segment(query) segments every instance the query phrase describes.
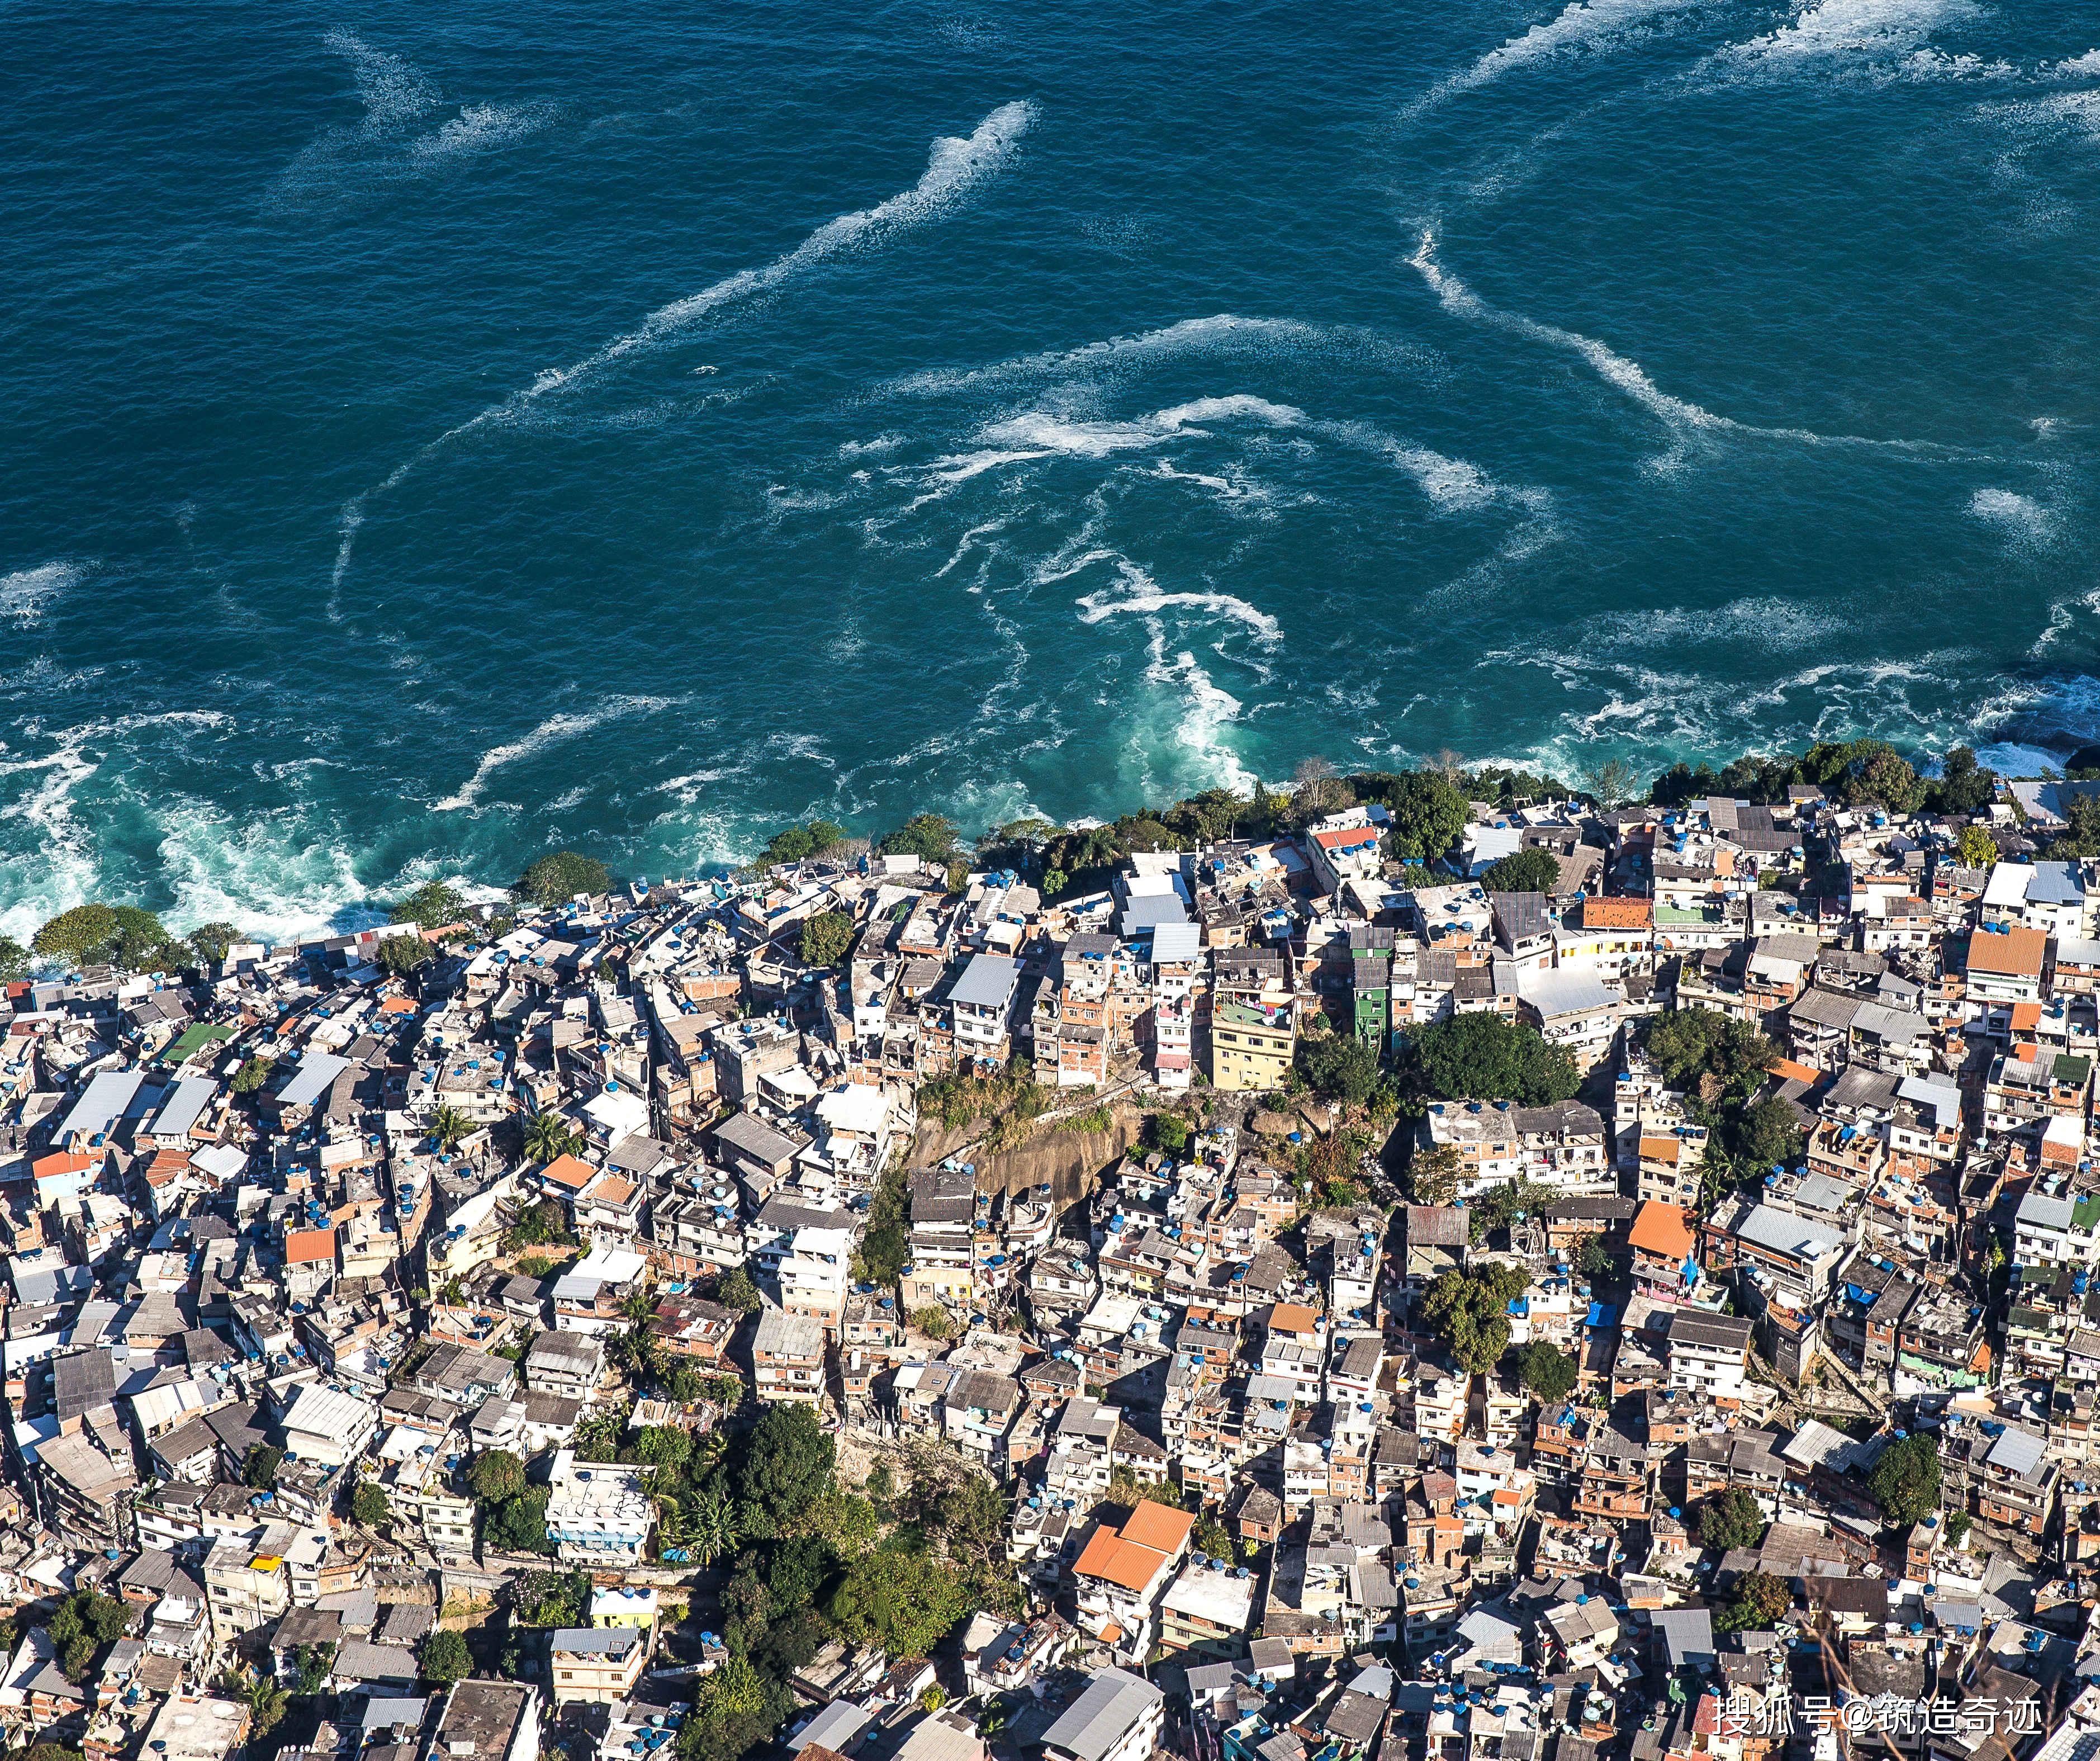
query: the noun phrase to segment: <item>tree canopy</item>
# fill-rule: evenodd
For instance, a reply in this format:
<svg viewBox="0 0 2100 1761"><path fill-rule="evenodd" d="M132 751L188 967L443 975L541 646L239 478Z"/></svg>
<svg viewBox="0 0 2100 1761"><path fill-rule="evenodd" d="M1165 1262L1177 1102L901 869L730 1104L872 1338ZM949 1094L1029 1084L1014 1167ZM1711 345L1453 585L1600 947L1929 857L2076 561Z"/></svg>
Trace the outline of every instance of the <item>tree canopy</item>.
<svg viewBox="0 0 2100 1761"><path fill-rule="evenodd" d="M1401 1042L1398 1060L1404 1088L1418 1105L1431 1100L1507 1100L1528 1106L1551 1105L1573 1097L1581 1083L1573 1060L1564 1049L1547 1045L1533 1027L1485 1012L1468 1012L1420 1029Z"/></svg>
<svg viewBox="0 0 2100 1761"><path fill-rule="evenodd" d="M389 922L398 925L411 925L425 930L435 930L461 921L466 915L469 908L462 894L443 882L431 881L420 887L389 907Z"/></svg>
<svg viewBox="0 0 2100 1761"><path fill-rule="evenodd" d="M1553 894L1559 885L1560 863L1550 851L1535 847L1520 850L1491 863L1481 877L1482 886L1487 892Z"/></svg>
<svg viewBox="0 0 2100 1761"><path fill-rule="evenodd" d="M873 1643L894 1658L924 1657L968 1610L968 1601L960 1579L927 1555L890 1547L871 1552L852 1563L832 1597L829 1613L842 1635L854 1644Z"/></svg>
<svg viewBox="0 0 2100 1761"><path fill-rule="evenodd" d="M464 1634L453 1629L440 1627L431 1631L424 1638L419 1659L419 1668L423 1679L439 1687L448 1686L466 1676L472 1669L472 1660Z"/></svg>
<svg viewBox="0 0 2100 1761"><path fill-rule="evenodd" d="M1510 1344L1511 1331L1507 1314L1508 1303L1522 1295L1530 1282L1527 1273L1503 1262L1490 1262L1440 1273L1424 1291L1417 1310L1420 1319L1448 1346L1455 1362L1462 1370L1477 1374L1493 1370Z"/></svg>
<svg viewBox="0 0 2100 1761"><path fill-rule="evenodd" d="M1547 1405L1562 1400L1573 1389L1578 1379L1578 1366L1575 1358L1542 1340L1529 1343L1516 1353L1516 1366L1520 1381Z"/></svg>
<svg viewBox="0 0 2100 1761"><path fill-rule="evenodd" d="M1893 1526L1907 1528L1940 1508L1941 1469L1936 1439L1925 1434L1915 1434L1887 1445L1868 1476L1868 1489L1880 1506L1884 1517Z"/></svg>
<svg viewBox="0 0 2100 1761"><path fill-rule="evenodd" d="M835 968L844 961L854 944L856 933L853 916L843 911L829 911L815 913L803 922L799 939L799 955L805 965Z"/></svg>
<svg viewBox="0 0 2100 1761"><path fill-rule="evenodd" d="M1350 779L1351 786L1360 800L1374 801L1385 806L1392 819L1386 841L1387 854L1403 863L1426 863L1447 853L1457 841L1471 814L1467 798L1442 774L1430 770L1396 774L1374 773Z"/></svg>
<svg viewBox="0 0 2100 1761"><path fill-rule="evenodd" d="M879 848L883 854L915 855L936 865L947 863L958 852L961 837L958 828L943 816L930 813L915 815L882 838Z"/></svg>
<svg viewBox="0 0 2100 1761"><path fill-rule="evenodd" d="M1767 1524L1754 1495L1743 1488L1730 1487L1709 1495L1702 1503L1699 1519L1699 1540L1703 1546L1724 1550L1756 1547L1765 1533Z"/></svg>
<svg viewBox="0 0 2100 1761"><path fill-rule="evenodd" d="M1330 1035L1299 1039L1295 1057L1298 1073L1317 1095L1359 1106L1371 1100L1384 1086L1376 1051L1351 1037ZM1185 1124L1180 1141L1185 1145L1187 1131Z"/></svg>
<svg viewBox="0 0 2100 1761"><path fill-rule="evenodd" d="M1659 1072L1671 1086L1696 1092L1702 1102L1714 1106L1729 1097L1740 1099L1757 1089L1779 1057L1778 1046L1746 1022L1706 1008L1685 1008L1656 1015L1648 1022L1644 1048Z"/></svg>
<svg viewBox="0 0 2100 1761"><path fill-rule="evenodd" d="M1751 1630L1770 1631L1785 1616L1792 1604L1792 1591L1785 1581L1773 1575L1755 1570L1745 1573L1736 1586L1734 1600L1714 1622L1716 1631L1724 1633Z"/></svg>
<svg viewBox="0 0 2100 1761"><path fill-rule="evenodd" d="M812 1408L797 1404L770 1406L752 1432L747 1445L739 1491L750 1516L746 1525L776 1532L821 1494L832 1481L836 1445Z"/></svg>
<svg viewBox="0 0 2100 1761"><path fill-rule="evenodd" d="M470 1491L478 1503L496 1505L522 1493L526 1483L523 1462L513 1452L499 1449L481 1450L470 1461L466 1480Z"/></svg>
<svg viewBox="0 0 2100 1761"><path fill-rule="evenodd" d="M774 834L759 858L759 866L770 867L795 863L827 853L845 841L849 835L842 826L817 818L803 825L790 826Z"/></svg>
<svg viewBox="0 0 2100 1761"><path fill-rule="evenodd" d="M541 857L528 866L512 888L514 894L548 909L564 903L578 894L593 895L608 891L611 885L610 873L603 863L574 851L561 850Z"/></svg>
<svg viewBox="0 0 2100 1761"><path fill-rule="evenodd" d="M123 972L179 969L191 964L195 956L188 944L170 933L154 914L135 907L108 905L97 902L77 906L46 921L33 937L32 947L37 955L64 961L77 969L105 963Z"/></svg>

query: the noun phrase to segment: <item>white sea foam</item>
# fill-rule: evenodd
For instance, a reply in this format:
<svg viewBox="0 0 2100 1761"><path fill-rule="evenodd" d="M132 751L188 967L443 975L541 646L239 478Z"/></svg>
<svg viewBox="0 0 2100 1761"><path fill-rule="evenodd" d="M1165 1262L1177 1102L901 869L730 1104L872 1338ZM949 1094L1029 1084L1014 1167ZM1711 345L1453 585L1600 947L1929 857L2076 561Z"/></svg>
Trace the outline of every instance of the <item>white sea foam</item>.
<svg viewBox="0 0 2100 1761"><path fill-rule="evenodd" d="M910 396L937 396L1008 382L1065 379L1145 366L1171 359L1249 355L1263 358L1284 354L1347 351L1373 355L1391 367L1420 367L1435 359L1418 348L1366 329L1308 323L1300 320L1220 313L1183 320L1155 329L1110 338L1072 348L1019 355L978 367L921 370L895 378L881 388L886 392Z"/></svg>
<svg viewBox="0 0 2100 1761"><path fill-rule="evenodd" d="M1405 115L1417 117L1454 96L1489 85L1508 72L1544 60L1618 43L1643 33L1637 29L1661 15L1683 10L1692 0L1577 0L1554 16L1480 56L1471 67L1445 79L1409 107Z"/></svg>
<svg viewBox="0 0 2100 1761"><path fill-rule="evenodd" d="M1813 67L1841 77L1878 81L2004 78L2018 73L2010 64L1944 51L1930 42L1939 30L1971 24L1988 15L1976 0L1797 0L1791 19L1777 30L1719 51L1707 64L1710 68L1766 75L1793 73Z"/></svg>
<svg viewBox="0 0 2100 1761"><path fill-rule="evenodd" d="M627 356L678 338L717 311L773 291L836 255L870 247L938 217L1012 161L1037 113L1032 104L1017 100L992 111L967 138L938 137L930 147L926 171L914 186L868 209L841 214L820 226L789 251L761 267L743 270L647 314L638 326L568 365L543 370L530 385L436 437L403 461L384 481L347 505L333 580L338 589L349 563L356 532L370 499L397 486L410 472L451 442L485 426L513 419L543 398L575 386Z"/></svg>
<svg viewBox="0 0 2100 1761"><path fill-rule="evenodd" d="M1282 641L1282 628L1276 618L1237 596L1218 591L1171 591L1162 589L1149 574L1127 559L1118 557L1114 559L1123 591L1105 590L1082 596L1077 602L1080 622L1092 625L1114 616L1129 615L1148 616L1176 607L1198 610L1238 622L1252 630L1261 646L1273 647Z"/></svg>
<svg viewBox="0 0 2100 1761"><path fill-rule="evenodd" d="M553 106L533 104L509 106L489 104L469 104L434 132L421 136L411 143L410 152L418 160L430 164L474 157L512 145L546 126L556 114Z"/></svg>
<svg viewBox="0 0 2100 1761"><path fill-rule="evenodd" d="M1976 489L1966 505L1970 516L2000 529L2021 547L2040 547L2052 542L2056 532L2056 520L2049 510L2032 497L2000 488L1990 487Z"/></svg>
<svg viewBox="0 0 2100 1761"><path fill-rule="evenodd" d="M2070 77L2100 77L2100 47L2046 66L2042 71L2047 74Z"/></svg>
<svg viewBox="0 0 2100 1761"><path fill-rule="evenodd" d="M1595 338L1498 308L1483 299L1438 260L1435 230L1425 227L1410 262L1445 308L1454 316L1576 355L1605 382L1683 435L1740 435L1816 445L1864 446L1954 457L1956 450L1922 443L1820 434L1803 429L1746 424L1660 390L1642 366Z"/></svg>
<svg viewBox="0 0 2100 1761"><path fill-rule="evenodd" d="M86 570L79 563L64 560L55 560L0 576L0 615L19 626L30 626L40 621L49 606L84 580Z"/></svg>
<svg viewBox="0 0 2100 1761"><path fill-rule="evenodd" d="M272 204L297 207L347 196L368 196L389 186L447 173L467 162L514 143L543 128L558 113L546 104L467 103L433 129L426 126L448 104L429 77L399 55L375 48L352 31L337 29L322 37L323 46L348 61L363 113L357 125L326 127L294 157L271 188Z"/></svg>
<svg viewBox="0 0 2100 1761"><path fill-rule="evenodd" d="M1119 420L1087 419L1039 408L987 424L978 430L977 450L936 457L925 467L928 480L946 488L1007 466L1055 457L1100 459L1123 452L1149 450L1181 439L1206 437L1219 425L1244 421L1331 439L1383 459L1405 472L1437 508L1454 511L1479 508L1505 498L1535 505L1542 492L1509 490L1469 463L1397 439L1368 424L1315 418L1295 407L1247 394L1197 399L1140 416ZM1223 479L1212 479L1217 488L1231 488Z"/></svg>
<svg viewBox="0 0 2100 1761"><path fill-rule="evenodd" d="M482 756L473 775L458 792L432 804L434 810L463 810L475 807L490 777L508 766L617 720L674 707L682 700L629 695L611 698L587 712L552 715L519 739L495 746Z"/></svg>

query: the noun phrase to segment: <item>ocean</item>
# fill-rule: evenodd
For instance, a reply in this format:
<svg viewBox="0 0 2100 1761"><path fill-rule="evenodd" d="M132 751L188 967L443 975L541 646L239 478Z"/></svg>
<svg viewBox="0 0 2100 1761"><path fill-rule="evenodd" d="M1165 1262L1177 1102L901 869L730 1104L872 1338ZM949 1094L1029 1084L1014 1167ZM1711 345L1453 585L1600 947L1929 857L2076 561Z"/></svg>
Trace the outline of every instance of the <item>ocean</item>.
<svg viewBox="0 0 2100 1761"><path fill-rule="evenodd" d="M1608 0L1457 5L813 3L686 9L514 0L505 6L11 7L0 134L8 181L0 471L0 930L97 896L272 935L358 921L424 879L497 885L558 845L651 876L735 861L811 814L875 834L924 809L977 828L1030 814L1063 822L1330 762L1390 768L1448 755L1582 771L1877 734L1929 755L1957 741L2059 754L2100 731L2100 583L2092 536L2100 391L2100 7L1933 0Z"/></svg>

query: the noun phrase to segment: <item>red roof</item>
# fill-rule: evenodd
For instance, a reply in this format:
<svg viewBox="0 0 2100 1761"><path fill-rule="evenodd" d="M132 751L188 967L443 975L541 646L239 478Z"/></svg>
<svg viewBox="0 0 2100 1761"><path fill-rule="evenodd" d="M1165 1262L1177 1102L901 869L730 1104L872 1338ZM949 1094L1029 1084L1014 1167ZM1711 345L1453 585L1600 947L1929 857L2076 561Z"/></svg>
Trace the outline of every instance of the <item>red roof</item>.
<svg viewBox="0 0 2100 1761"><path fill-rule="evenodd" d="M1628 1238L1634 1248L1674 1260L1681 1260L1691 1253L1694 1243L1682 1208L1657 1201L1647 1201L1639 1207Z"/></svg>
<svg viewBox="0 0 2100 1761"><path fill-rule="evenodd" d="M1649 898L1585 898L1581 907L1582 927L1586 929L1646 929L1652 926L1653 905Z"/></svg>
<svg viewBox="0 0 2100 1761"><path fill-rule="evenodd" d="M2022 927L2013 927L2001 930L1979 929L1970 938L1966 964L1970 972L2037 977L2042 969L2047 938L2043 930Z"/></svg>
<svg viewBox="0 0 2100 1761"><path fill-rule="evenodd" d="M1313 834L1313 841L1323 849L1331 851L1366 842L1375 843L1380 836L1375 828L1363 827L1336 829Z"/></svg>
<svg viewBox="0 0 2100 1761"><path fill-rule="evenodd" d="M86 1154L77 1152L58 1152L37 1159L31 1163L33 1178L40 1180L86 1172L91 1165L91 1159Z"/></svg>
<svg viewBox="0 0 2100 1761"><path fill-rule="evenodd" d="M333 1260L336 1249L336 1236L333 1229L295 1232L287 1234L285 1244L285 1259L288 1264L311 1264Z"/></svg>

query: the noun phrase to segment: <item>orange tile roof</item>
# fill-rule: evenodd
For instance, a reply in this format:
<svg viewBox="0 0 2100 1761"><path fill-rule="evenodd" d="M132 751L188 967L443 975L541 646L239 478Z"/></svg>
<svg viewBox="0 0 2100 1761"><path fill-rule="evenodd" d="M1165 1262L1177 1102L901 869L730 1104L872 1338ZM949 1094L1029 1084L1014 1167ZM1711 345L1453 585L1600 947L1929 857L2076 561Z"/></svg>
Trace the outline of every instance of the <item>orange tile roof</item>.
<svg viewBox="0 0 2100 1761"><path fill-rule="evenodd" d="M1820 1079L1824 1073L1814 1067L1798 1061L1782 1058L1775 1061L1771 1073L1783 1079L1800 1081L1811 1085Z"/></svg>
<svg viewBox="0 0 2100 1761"><path fill-rule="evenodd" d="M1194 1519L1191 1514L1148 1499L1139 1502L1122 1529L1123 1539L1167 1555L1176 1552L1189 1536Z"/></svg>
<svg viewBox="0 0 2100 1761"><path fill-rule="evenodd" d="M2010 1026L2013 1031L2031 1031L2038 1027L2041 1017L2041 1006L2038 1001L2020 1001L2013 1004L2010 1009Z"/></svg>
<svg viewBox="0 0 2100 1761"><path fill-rule="evenodd" d="M547 1165L541 1172L541 1179L576 1191L588 1184L599 1172L573 1154L565 1152Z"/></svg>
<svg viewBox="0 0 2100 1761"><path fill-rule="evenodd" d="M1322 848L1330 850L1365 842L1376 843L1379 835L1374 827L1343 828L1313 833L1313 841Z"/></svg>
<svg viewBox="0 0 2100 1761"><path fill-rule="evenodd" d="M77 1152L56 1152L35 1159L31 1165L32 1176L38 1180L86 1172L91 1165L91 1159L85 1154Z"/></svg>
<svg viewBox="0 0 2100 1761"><path fill-rule="evenodd" d="M621 1204L632 1196L636 1189L633 1183L616 1176L608 1176L591 1186L585 1196L611 1204Z"/></svg>
<svg viewBox="0 0 2100 1761"><path fill-rule="evenodd" d="M318 1229L288 1234L285 1243L285 1259L288 1264L316 1263L332 1260L335 1257L336 1238L333 1229Z"/></svg>
<svg viewBox="0 0 2100 1761"><path fill-rule="evenodd" d="M1681 1157L1682 1140L1670 1136L1658 1137L1643 1136L1639 1140L1639 1155L1644 1159L1678 1163Z"/></svg>
<svg viewBox="0 0 2100 1761"><path fill-rule="evenodd" d="M379 1006L380 1013L383 1015L412 1014L417 1012L418 1004L412 1000L405 996L390 996L382 1000Z"/></svg>
<svg viewBox="0 0 2100 1761"><path fill-rule="evenodd" d="M1967 964L1969 971L2016 976L2040 975L2048 940L2043 930L2015 926L2001 932L1979 929L1970 939Z"/></svg>
<svg viewBox="0 0 2100 1761"><path fill-rule="evenodd" d="M1651 899L1627 898L1586 898L1581 906L1582 927L1586 929L1646 929L1652 926L1653 907Z"/></svg>
<svg viewBox="0 0 2100 1761"><path fill-rule="evenodd" d="M1105 1525L1097 1529L1074 1566L1074 1574L1102 1578L1132 1591L1145 1592L1167 1560L1164 1553L1123 1539L1116 1531Z"/></svg>
<svg viewBox="0 0 2100 1761"><path fill-rule="evenodd" d="M1694 1243L1682 1208L1657 1201L1648 1201L1640 1207L1628 1238L1634 1248L1679 1260L1689 1254Z"/></svg>
<svg viewBox="0 0 2100 1761"><path fill-rule="evenodd" d="M1316 1312L1308 1305L1280 1304L1274 1304L1269 1323L1269 1331L1309 1335L1315 1331L1317 1317Z"/></svg>

